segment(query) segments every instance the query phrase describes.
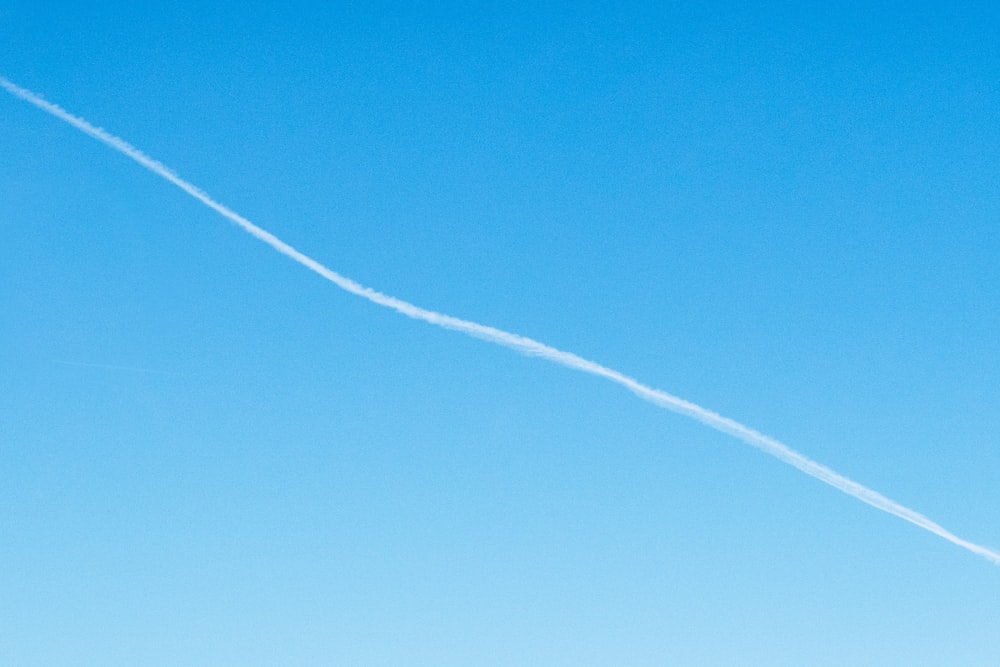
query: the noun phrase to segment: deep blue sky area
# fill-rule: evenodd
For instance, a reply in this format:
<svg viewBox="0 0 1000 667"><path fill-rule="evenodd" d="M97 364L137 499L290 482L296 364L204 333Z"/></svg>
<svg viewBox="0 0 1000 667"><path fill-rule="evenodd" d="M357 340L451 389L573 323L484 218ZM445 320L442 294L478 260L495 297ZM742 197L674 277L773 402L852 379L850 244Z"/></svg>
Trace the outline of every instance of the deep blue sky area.
<svg viewBox="0 0 1000 667"><path fill-rule="evenodd" d="M14 665L1000 665L1000 568L820 483L734 439L652 406L610 383L401 317L336 289L125 158L8 94L0 95L0 663ZM393 296L565 348L754 427L984 546L1000 548L1000 12L995 3L949 4L498 6L292 3L51 3L17 0L0 4L0 74L125 139L245 216L336 271Z"/></svg>

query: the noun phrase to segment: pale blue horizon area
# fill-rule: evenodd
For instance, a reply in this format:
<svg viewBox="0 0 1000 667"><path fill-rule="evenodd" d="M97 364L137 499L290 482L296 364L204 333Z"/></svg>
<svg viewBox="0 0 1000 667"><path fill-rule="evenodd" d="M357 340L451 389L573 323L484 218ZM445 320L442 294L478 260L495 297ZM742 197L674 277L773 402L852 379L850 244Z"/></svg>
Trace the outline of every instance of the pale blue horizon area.
<svg viewBox="0 0 1000 667"><path fill-rule="evenodd" d="M7 94L0 97L0 606L0 663L21 665L328 664L375 665L995 665L1000 655L1000 570L960 548L854 500L731 438L654 407L606 382L403 318L333 288L113 151ZM992 7L688 8L355 8L297 5L39 7L19 2L0 7L0 74L139 147L244 216L349 278L424 307L515 332L576 353L739 420L987 547L1000 548L1000 122L1000 12Z"/></svg>

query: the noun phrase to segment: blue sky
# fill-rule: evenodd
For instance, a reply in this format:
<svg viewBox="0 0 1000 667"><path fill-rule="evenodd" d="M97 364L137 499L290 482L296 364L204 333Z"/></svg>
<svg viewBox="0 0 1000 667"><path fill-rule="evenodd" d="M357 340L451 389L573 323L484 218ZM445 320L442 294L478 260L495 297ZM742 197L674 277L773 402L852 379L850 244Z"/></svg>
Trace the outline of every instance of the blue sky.
<svg viewBox="0 0 1000 667"><path fill-rule="evenodd" d="M0 662L15 664L417 664L994 665L1000 652L997 568L904 522L869 508L724 435L651 406L608 383L399 317L335 289L107 148L7 95L0 100L0 630ZM1000 159L1000 13L986 5L850 7L538 8L256 6L58 7L16 2L0 8L0 73L135 144L240 213L350 278L423 306L520 333L582 355L753 426L977 542L1000 548L1000 195L995 185Z"/></svg>

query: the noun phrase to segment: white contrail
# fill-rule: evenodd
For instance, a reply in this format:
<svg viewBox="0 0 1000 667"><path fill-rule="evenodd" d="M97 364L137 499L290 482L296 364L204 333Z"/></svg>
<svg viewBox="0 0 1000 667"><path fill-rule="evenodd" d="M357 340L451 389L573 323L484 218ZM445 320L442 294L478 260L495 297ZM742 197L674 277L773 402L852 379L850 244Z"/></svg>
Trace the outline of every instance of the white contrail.
<svg viewBox="0 0 1000 667"><path fill-rule="evenodd" d="M274 249L351 293L415 319L492 342L527 355L540 357L569 368L604 378L625 387L646 401L696 420L714 429L732 436L869 505L909 522L999 565L1000 553L960 538L925 516L870 489L797 452L781 442L728 418L663 391L645 385L619 372L573 354L556 349L526 337L428 310L361 285L329 269L210 197L198 188L179 177L163 164L149 157L123 140L0 76L0 85L8 92L72 126L133 160L176 186Z"/></svg>

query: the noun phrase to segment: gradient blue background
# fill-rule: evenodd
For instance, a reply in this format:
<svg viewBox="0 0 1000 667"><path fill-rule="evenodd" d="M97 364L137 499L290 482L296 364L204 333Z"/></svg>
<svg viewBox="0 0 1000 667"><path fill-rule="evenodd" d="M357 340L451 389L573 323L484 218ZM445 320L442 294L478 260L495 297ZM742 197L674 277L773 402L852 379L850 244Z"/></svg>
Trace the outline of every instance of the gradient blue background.
<svg viewBox="0 0 1000 667"><path fill-rule="evenodd" d="M605 382L399 317L334 289L119 155L12 97L2 96L0 120L0 663L15 665L996 665L1000 659L1000 570L955 546L849 498L738 442L647 404ZM0 73L133 143L238 211L346 276L418 304L520 333L591 358L760 429L978 543L1000 547L1000 13L993 5L710 6L486 8L180 3L172 7L17 2L0 4Z"/></svg>

